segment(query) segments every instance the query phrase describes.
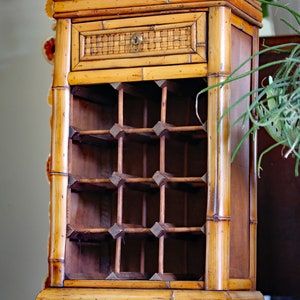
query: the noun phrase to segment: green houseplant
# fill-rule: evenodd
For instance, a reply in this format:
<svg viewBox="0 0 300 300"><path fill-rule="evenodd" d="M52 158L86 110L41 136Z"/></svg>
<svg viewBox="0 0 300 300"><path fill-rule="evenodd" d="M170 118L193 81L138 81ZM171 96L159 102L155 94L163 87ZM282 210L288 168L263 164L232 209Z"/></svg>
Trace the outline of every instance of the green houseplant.
<svg viewBox="0 0 300 300"><path fill-rule="evenodd" d="M271 3L275 1L271 0L266 0L266 3L262 3L262 13L264 17L268 16L268 3Z"/></svg>
<svg viewBox="0 0 300 300"><path fill-rule="evenodd" d="M246 102L244 111L230 126L242 123L243 124L250 121L252 125L242 138L231 156L233 160L244 141L251 135L255 136L260 128L264 128L273 139L274 143L260 154L258 161L258 176L260 174L262 159L264 155L276 147L280 146L284 147L282 152L285 157L292 155L295 159L295 175L299 176L300 150L300 44L294 43L288 43L271 47L267 47L250 57L230 74L227 79L222 82L204 89L199 92L196 99L196 111L197 117L197 104L199 95L213 88L220 87L239 79L250 75L263 69L275 65L277 69L273 76L269 77L263 86L250 91L242 96L227 109L219 121L219 124L223 117L231 111L235 106L244 101ZM269 51L288 51L286 59L273 61L262 65L246 73L238 74L238 72L244 65L258 56ZM276 2L265 0L258 0L265 5L272 5L288 11L295 19L297 24L300 26L300 14L286 6L281 5ZM296 34L300 35L299 27L295 28L287 20L282 20L286 25L293 29ZM246 100L252 96L252 100L249 104ZM198 117L200 122L202 120Z"/></svg>

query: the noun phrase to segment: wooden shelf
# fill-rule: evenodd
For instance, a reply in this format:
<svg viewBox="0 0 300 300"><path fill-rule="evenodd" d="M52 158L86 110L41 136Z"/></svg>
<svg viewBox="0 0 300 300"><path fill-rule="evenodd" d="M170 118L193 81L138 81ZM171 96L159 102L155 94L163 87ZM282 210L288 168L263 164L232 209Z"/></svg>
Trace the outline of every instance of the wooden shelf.
<svg viewBox="0 0 300 300"><path fill-rule="evenodd" d="M146 228L141 225L133 224L114 224L109 228L86 228L78 227L68 224L67 229L67 237L71 240L76 240L82 242L98 241L99 242L103 241L107 238L111 237L115 239L126 236L127 237L134 237L143 238L147 236L159 238L163 236L170 238L191 238L191 235L205 234L205 226L191 227L176 227L172 224L155 222L155 224L150 228Z"/></svg>

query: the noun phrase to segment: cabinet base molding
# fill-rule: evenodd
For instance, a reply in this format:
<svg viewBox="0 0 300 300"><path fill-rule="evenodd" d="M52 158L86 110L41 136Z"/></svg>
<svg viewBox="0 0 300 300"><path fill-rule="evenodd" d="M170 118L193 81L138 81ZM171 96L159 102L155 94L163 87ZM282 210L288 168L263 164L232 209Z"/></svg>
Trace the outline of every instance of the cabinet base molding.
<svg viewBox="0 0 300 300"><path fill-rule="evenodd" d="M68 300L119 300L130 299L139 300L152 300L156 299L165 300L184 300L189 299L200 300L204 300L212 299L210 300L234 299L255 300L259 300L263 299L263 295L257 291L219 291L187 290L169 290L129 289L99 289L77 288L46 288L37 296L37 300L57 300L61 299Z"/></svg>

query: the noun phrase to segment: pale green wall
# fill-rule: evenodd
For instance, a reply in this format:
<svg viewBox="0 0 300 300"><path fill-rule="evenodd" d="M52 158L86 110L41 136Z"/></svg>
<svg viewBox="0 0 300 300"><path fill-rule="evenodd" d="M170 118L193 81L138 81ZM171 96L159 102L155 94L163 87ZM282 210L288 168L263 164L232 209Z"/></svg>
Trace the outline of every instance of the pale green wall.
<svg viewBox="0 0 300 300"><path fill-rule="evenodd" d="M48 216L49 188L45 174L45 164L49 151L49 140L50 132L49 125L50 109L47 104L47 95L51 80L52 67L44 59L41 53L41 43L51 32L51 22L44 13L45 0L0 0L0 165L0 287L0 299L7 300L33 300L41 288L47 269L47 258Z"/></svg>

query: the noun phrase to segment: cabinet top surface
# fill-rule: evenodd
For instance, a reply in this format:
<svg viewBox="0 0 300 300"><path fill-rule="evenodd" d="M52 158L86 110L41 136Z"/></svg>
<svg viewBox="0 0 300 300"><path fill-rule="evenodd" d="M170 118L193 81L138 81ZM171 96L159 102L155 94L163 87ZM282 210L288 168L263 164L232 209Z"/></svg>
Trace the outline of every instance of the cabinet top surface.
<svg viewBox="0 0 300 300"><path fill-rule="evenodd" d="M180 11L204 9L214 6L226 6L231 8L235 13L247 15L247 16L252 18L254 22L261 22L261 3L256 0L178 0L47 0L47 6L52 8L52 14L55 18L68 17L72 18L84 16L98 15L105 16L117 15L121 17L122 15L135 14L154 13L158 11L161 12Z"/></svg>

